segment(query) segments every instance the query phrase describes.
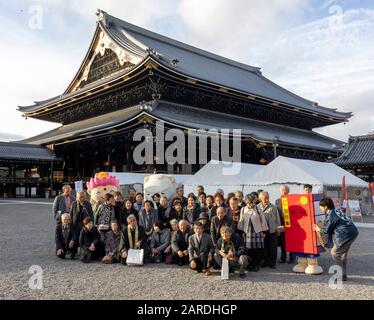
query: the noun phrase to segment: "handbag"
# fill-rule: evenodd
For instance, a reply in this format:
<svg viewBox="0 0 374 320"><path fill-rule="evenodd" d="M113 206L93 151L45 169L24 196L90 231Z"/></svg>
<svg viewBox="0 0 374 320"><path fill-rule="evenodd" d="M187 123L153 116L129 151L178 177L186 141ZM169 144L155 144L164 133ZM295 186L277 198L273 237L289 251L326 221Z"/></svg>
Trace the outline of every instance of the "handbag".
<svg viewBox="0 0 374 320"><path fill-rule="evenodd" d="M229 261L225 258L222 259L221 277L222 280L228 280L229 278Z"/></svg>
<svg viewBox="0 0 374 320"><path fill-rule="evenodd" d="M126 260L126 264L130 266L131 265L143 265L144 259L144 249L129 249L128 251L128 255Z"/></svg>

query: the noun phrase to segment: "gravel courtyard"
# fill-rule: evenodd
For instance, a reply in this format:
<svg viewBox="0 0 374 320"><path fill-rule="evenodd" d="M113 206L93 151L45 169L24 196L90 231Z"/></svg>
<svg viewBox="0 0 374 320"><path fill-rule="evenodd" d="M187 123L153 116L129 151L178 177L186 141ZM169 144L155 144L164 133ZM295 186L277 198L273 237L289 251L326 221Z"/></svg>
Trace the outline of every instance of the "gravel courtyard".
<svg viewBox="0 0 374 320"><path fill-rule="evenodd" d="M111 265L103 265L98 262L86 264L68 259L63 262L54 255L54 223L51 212L51 203L44 200L12 200L2 199L0 203L0 299L168 299L328 299L374 299L374 228L360 228L360 236L352 247L348 263L349 281L339 290L330 289L328 285L329 278L328 269L332 262L330 254L323 254L319 261L326 272L320 276L297 275L291 272L292 265L286 264L277 265L277 269L263 269L257 273L249 272L246 279L242 279L236 274L227 281L222 281L217 271L211 278L195 274L186 267L148 264L142 267L128 267L117 264ZM31 265L40 265L43 270L43 290L31 290L27 284L31 276L28 272Z"/></svg>

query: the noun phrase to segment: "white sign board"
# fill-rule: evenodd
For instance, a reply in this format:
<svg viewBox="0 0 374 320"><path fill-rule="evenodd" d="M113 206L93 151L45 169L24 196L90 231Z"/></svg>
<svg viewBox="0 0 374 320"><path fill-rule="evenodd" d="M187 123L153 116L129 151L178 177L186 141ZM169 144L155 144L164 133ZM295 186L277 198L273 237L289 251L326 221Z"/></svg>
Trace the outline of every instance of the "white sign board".
<svg viewBox="0 0 374 320"><path fill-rule="evenodd" d="M81 192L85 191L83 189L83 181L75 181L75 189L76 193Z"/></svg>
<svg viewBox="0 0 374 320"><path fill-rule="evenodd" d="M361 211L360 207L359 200L348 200L348 204L351 214L351 218L353 218L358 217L362 219L360 220L363 220Z"/></svg>

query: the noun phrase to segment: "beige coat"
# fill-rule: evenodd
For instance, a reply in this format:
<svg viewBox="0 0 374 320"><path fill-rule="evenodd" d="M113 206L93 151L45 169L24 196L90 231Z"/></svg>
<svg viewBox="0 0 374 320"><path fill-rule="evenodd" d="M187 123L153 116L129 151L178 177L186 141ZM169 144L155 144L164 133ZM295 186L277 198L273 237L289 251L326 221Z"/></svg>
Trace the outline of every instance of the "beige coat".
<svg viewBox="0 0 374 320"><path fill-rule="evenodd" d="M248 228L249 219L245 219L247 215L250 215L250 219L252 223L255 233L264 232L268 230L269 229L264 215L261 210L256 210L256 207L250 209L247 205L241 209L240 218L238 224L237 229L245 232L249 229Z"/></svg>

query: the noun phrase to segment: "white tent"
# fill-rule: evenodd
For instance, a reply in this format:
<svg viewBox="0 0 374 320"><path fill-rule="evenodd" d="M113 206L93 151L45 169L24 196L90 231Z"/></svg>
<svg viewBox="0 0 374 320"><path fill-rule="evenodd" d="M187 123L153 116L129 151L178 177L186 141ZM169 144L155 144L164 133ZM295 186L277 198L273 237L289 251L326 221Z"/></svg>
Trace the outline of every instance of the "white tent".
<svg viewBox="0 0 374 320"><path fill-rule="evenodd" d="M346 187L368 188L368 183L336 165L332 163L320 162L309 160L296 159L279 156L250 178L245 182L244 193L249 193L261 189L268 191L272 202L280 196L279 188L281 184L287 184L290 188L290 193L303 193L303 184L312 184L314 193L326 191L326 187L337 187L341 188L343 176L346 176Z"/></svg>
<svg viewBox="0 0 374 320"><path fill-rule="evenodd" d="M225 194L239 190L242 191L244 183L252 176L264 166L260 165L232 162L225 162L212 160L191 177L184 183L184 191L185 195L191 192L196 193L196 187L200 185L204 186L205 192L207 194L214 194L218 188L224 189Z"/></svg>

